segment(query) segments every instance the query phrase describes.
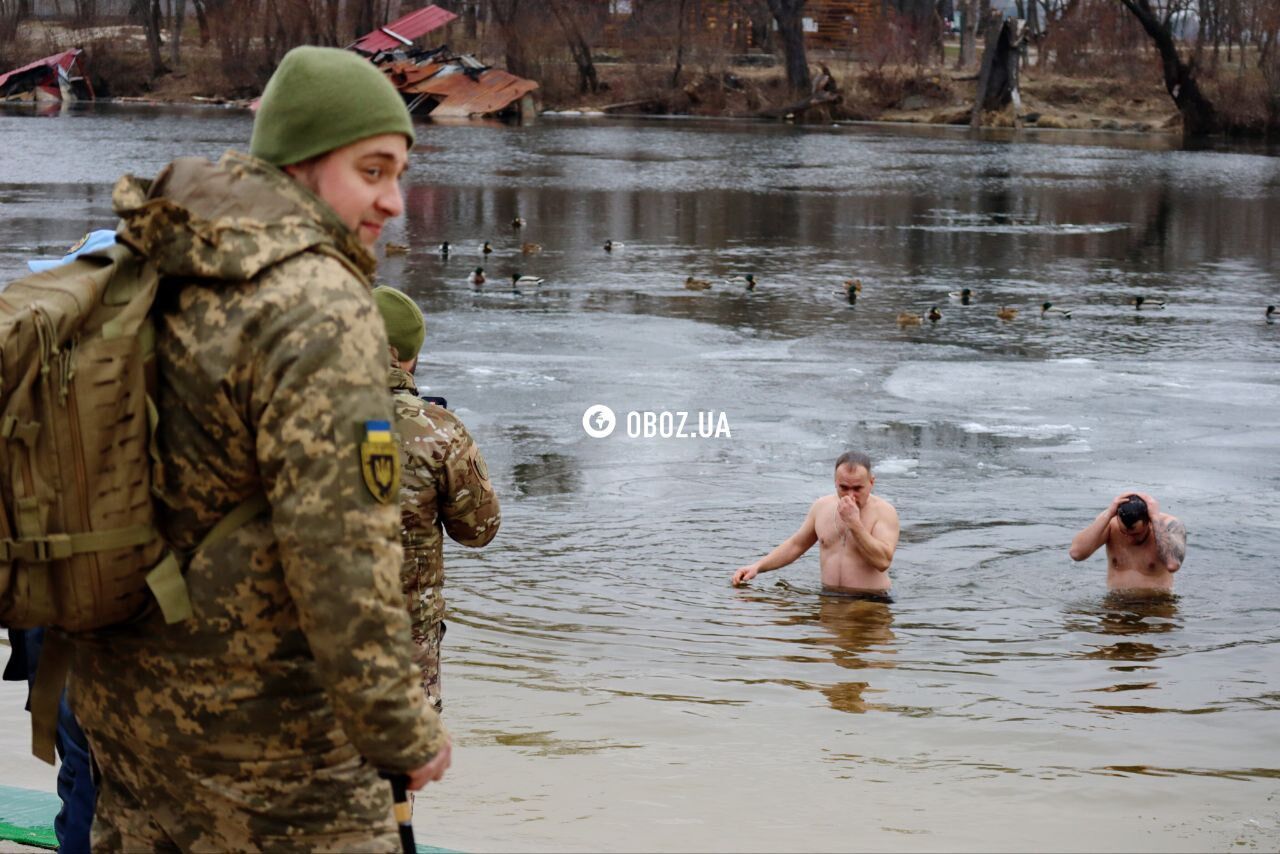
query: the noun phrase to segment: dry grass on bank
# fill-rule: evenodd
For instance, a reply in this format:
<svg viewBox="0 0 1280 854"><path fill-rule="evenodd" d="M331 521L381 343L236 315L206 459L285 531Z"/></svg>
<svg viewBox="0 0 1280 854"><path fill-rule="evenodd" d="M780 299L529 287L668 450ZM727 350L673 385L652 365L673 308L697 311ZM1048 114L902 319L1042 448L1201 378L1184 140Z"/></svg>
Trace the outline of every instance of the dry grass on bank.
<svg viewBox="0 0 1280 854"><path fill-rule="evenodd" d="M671 63L600 62L597 67L602 90L590 95L578 95L578 73L573 63L553 52L539 55L539 94L543 107L551 109L616 109L620 112L746 117L775 113L800 100L786 86L783 66L729 65L726 57L695 51L673 87ZM165 101L189 101L196 97L230 99L254 96L261 86L252 69L239 63L231 80L216 44L200 45L194 21L189 19L183 37L181 67L152 80L145 41L140 26L115 26L75 29L35 22L24 24L15 39L0 46L0 71L78 45L86 50L92 85L100 97L144 97ZM1123 72L1071 77L1034 66L1023 71L1022 82L1024 123L1035 127L1177 132L1181 121L1153 62ZM841 102L808 111L797 119L806 121L859 120L967 124L976 85L976 68L961 72L952 67L861 63L843 57L811 56L811 69L825 60L842 93ZM1255 67L1224 69L1202 80L1202 87L1219 108L1226 132L1250 135L1280 134L1280 81L1280 65L1267 74ZM1011 108L984 118L985 124L1013 125ZM464 50L479 49L482 45L458 45Z"/></svg>

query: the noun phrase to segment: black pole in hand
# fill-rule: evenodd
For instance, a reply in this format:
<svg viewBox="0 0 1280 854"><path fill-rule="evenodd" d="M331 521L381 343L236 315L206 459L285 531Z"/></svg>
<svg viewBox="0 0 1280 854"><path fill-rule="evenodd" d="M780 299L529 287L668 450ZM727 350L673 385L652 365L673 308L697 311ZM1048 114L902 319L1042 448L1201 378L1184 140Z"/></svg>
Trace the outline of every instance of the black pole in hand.
<svg viewBox="0 0 1280 854"><path fill-rule="evenodd" d="M407 791L408 776L403 774L391 774L383 773L382 776L390 782L393 795L395 816L398 826L404 854L416 854L416 846L412 821L412 810Z"/></svg>

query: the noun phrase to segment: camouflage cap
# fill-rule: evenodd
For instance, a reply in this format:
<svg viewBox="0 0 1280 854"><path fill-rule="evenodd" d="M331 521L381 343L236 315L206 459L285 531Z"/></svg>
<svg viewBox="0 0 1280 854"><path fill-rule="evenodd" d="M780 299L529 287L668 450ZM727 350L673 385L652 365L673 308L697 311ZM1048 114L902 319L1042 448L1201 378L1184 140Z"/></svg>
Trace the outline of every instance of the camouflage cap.
<svg viewBox="0 0 1280 854"><path fill-rule="evenodd" d="M380 286L373 289L374 298L385 325L389 343L395 347L401 361L408 361L416 357L420 351L425 338L425 323L423 314L415 302L403 292L388 286Z"/></svg>
<svg viewBox="0 0 1280 854"><path fill-rule="evenodd" d="M380 70L363 57L346 50L301 45L287 53L266 85L255 117L249 153L278 167L294 164L373 136L390 133L404 134L410 147L416 142L411 117L399 93Z"/></svg>

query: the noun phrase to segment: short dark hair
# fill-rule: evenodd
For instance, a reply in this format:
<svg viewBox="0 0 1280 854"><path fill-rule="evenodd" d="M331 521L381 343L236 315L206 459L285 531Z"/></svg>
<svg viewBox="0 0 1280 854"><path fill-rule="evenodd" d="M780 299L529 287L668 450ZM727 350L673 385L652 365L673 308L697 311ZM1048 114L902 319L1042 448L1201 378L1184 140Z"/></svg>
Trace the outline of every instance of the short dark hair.
<svg viewBox="0 0 1280 854"><path fill-rule="evenodd" d="M1148 506L1144 500L1135 494L1130 494L1127 498L1117 509L1117 514L1125 529L1131 529L1140 521L1150 521Z"/></svg>
<svg viewBox="0 0 1280 854"><path fill-rule="evenodd" d="M872 468L872 460L867 454L854 451L846 451L838 457L835 463L835 469L837 470L842 466L848 466L852 468L864 467L870 475Z"/></svg>

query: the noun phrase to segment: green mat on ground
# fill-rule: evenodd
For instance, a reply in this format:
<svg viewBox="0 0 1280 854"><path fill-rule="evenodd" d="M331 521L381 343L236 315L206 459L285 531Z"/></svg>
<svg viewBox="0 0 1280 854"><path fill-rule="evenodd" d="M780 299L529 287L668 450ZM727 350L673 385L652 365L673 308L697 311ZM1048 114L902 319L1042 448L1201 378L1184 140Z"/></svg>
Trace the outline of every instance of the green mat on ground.
<svg viewBox="0 0 1280 854"><path fill-rule="evenodd" d="M60 800L56 794L0 785L0 839L46 848L54 849L58 846L53 827L54 820L60 808Z"/></svg>
<svg viewBox="0 0 1280 854"><path fill-rule="evenodd" d="M10 841L43 848L56 849L57 843L53 828L54 820L61 806L60 800L56 794L33 790L0 785L0 841ZM452 850L419 844L417 848L418 854L460 854Z"/></svg>

